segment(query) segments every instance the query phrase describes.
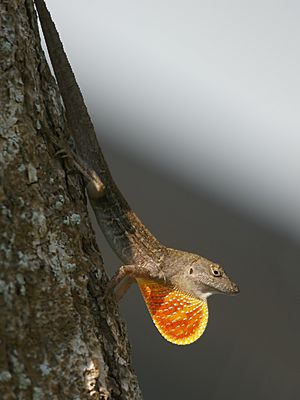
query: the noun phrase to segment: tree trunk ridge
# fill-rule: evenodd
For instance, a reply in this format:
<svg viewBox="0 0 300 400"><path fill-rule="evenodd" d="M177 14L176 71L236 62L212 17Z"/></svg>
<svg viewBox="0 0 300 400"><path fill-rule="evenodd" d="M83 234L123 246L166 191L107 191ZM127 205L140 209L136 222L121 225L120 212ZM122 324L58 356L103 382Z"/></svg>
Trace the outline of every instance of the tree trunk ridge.
<svg viewBox="0 0 300 400"><path fill-rule="evenodd" d="M56 157L52 138L65 133L64 111L56 83L50 72L41 49L36 17L32 0L0 0L1 31L0 38L0 204L0 399L142 399L136 377L131 366L130 353L126 329L120 319L116 305L101 300L107 280L102 261L89 220L85 195L81 177L68 161Z"/></svg>

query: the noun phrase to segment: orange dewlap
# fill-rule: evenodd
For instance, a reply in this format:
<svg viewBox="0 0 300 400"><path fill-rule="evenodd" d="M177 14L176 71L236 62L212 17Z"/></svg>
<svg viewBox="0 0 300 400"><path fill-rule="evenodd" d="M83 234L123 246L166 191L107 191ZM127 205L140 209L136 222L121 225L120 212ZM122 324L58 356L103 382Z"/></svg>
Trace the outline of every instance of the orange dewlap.
<svg viewBox="0 0 300 400"><path fill-rule="evenodd" d="M184 293L150 280L137 279L137 281L153 321L162 336L167 340L178 345L184 345L192 343L198 339L203 333L206 327L208 319L208 312L207 301L196 299Z"/></svg>

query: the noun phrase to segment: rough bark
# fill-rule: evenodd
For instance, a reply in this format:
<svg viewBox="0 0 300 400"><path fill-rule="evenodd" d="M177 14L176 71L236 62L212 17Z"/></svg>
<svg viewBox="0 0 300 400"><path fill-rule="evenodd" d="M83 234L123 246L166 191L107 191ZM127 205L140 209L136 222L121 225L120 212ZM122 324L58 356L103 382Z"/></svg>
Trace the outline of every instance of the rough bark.
<svg viewBox="0 0 300 400"><path fill-rule="evenodd" d="M126 330L119 318L116 305L111 302L101 300L107 279L89 220L81 177L66 161L55 156L56 149L51 138L64 132L64 122L63 109L56 84L50 73L41 49L35 14L31 0L0 0L1 33L0 42L0 113L0 315L0 397L4 399L141 399L136 378L132 369Z"/></svg>

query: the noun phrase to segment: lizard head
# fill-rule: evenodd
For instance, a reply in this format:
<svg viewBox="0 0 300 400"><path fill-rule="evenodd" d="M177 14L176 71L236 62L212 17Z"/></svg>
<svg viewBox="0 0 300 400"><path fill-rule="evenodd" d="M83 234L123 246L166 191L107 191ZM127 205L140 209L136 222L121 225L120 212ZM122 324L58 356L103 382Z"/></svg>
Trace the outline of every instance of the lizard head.
<svg viewBox="0 0 300 400"><path fill-rule="evenodd" d="M206 299L210 294L217 293L234 294L239 292L237 285L233 283L220 266L206 259L196 255L171 249L167 249L165 256L160 278L158 280L137 278L137 281L154 323L164 338L173 343L180 345L184 345L192 343L200 337L205 330L208 320L208 307Z"/></svg>
<svg viewBox="0 0 300 400"><path fill-rule="evenodd" d="M175 268L175 274L170 279L170 281L174 286L196 298L200 299L204 299L213 294L226 294L231 295L239 293L239 288L228 276L221 266L195 254L181 252L180 256L177 258L178 268Z"/></svg>

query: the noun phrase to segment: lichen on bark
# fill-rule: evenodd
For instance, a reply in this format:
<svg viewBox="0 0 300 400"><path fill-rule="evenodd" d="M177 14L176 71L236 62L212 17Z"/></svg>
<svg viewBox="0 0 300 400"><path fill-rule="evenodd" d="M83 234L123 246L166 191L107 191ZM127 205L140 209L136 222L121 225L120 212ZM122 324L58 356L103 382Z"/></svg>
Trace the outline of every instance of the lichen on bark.
<svg viewBox="0 0 300 400"><path fill-rule="evenodd" d="M0 315L0 397L4 399L140 399L141 395L136 378L131 366L130 353L126 330L119 317L116 305L112 302L101 300L107 279L89 219L81 177L68 161L57 156L53 138L64 135L65 131L63 108L55 81L50 72L41 49L36 17L31 0L0 0L1 29L0 34L0 108Z"/></svg>

